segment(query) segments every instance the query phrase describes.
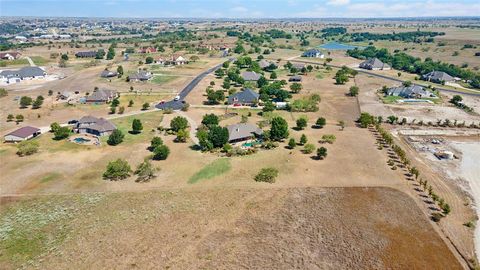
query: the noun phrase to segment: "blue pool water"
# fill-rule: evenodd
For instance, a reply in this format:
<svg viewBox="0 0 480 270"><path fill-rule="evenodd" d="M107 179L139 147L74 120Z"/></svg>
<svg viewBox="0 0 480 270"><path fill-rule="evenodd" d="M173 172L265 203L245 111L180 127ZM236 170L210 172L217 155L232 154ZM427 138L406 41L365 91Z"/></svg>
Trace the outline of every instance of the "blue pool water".
<svg viewBox="0 0 480 270"><path fill-rule="evenodd" d="M85 138L80 137L78 138L74 138L73 141L75 141L75 142L80 144L91 141L89 139L85 139Z"/></svg>
<svg viewBox="0 0 480 270"><path fill-rule="evenodd" d="M331 42L329 43L323 44L318 47L323 49L330 50L349 50L357 48L361 49L365 47L359 46L344 44L336 42Z"/></svg>

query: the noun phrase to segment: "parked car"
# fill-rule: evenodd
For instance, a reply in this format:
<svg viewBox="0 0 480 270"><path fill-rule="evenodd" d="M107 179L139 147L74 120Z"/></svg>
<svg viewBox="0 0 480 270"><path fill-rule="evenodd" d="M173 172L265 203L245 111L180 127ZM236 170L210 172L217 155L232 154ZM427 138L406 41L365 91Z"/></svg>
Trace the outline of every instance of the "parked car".
<svg viewBox="0 0 480 270"><path fill-rule="evenodd" d="M180 96L178 94L176 97L175 95L174 101L176 101L180 100Z"/></svg>
<svg viewBox="0 0 480 270"><path fill-rule="evenodd" d="M72 125L79 123L78 122L78 120L76 120L72 119L74 120L69 120L67 123L67 124Z"/></svg>

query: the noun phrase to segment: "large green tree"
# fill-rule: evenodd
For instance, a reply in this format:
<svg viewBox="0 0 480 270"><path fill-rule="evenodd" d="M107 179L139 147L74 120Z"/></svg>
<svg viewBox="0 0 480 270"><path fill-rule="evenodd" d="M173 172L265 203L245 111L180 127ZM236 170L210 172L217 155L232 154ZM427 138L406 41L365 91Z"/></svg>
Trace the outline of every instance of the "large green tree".
<svg viewBox="0 0 480 270"><path fill-rule="evenodd" d="M170 126L173 131L178 132L179 130L186 129L188 126L188 121L185 117L179 116L177 116L173 118L170 123Z"/></svg>
<svg viewBox="0 0 480 270"><path fill-rule="evenodd" d="M288 137L289 134L288 129L288 124L286 120L281 117L273 117L271 123L270 135L272 140L276 140L277 141L282 140Z"/></svg>

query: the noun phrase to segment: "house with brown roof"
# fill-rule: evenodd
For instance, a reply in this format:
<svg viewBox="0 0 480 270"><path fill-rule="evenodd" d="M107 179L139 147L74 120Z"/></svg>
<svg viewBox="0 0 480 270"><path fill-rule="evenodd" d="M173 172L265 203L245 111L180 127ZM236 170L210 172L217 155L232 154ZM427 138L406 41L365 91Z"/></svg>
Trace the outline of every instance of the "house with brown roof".
<svg viewBox="0 0 480 270"><path fill-rule="evenodd" d="M33 138L41 134L40 129L33 127L29 126L25 126L18 129L5 135L4 138L5 142L18 142L28 140Z"/></svg>
<svg viewBox="0 0 480 270"><path fill-rule="evenodd" d="M102 89L98 89L96 90L95 90L89 95L85 98L85 102L87 103L94 104L102 104L110 102L119 96L117 92L114 90Z"/></svg>
<svg viewBox="0 0 480 270"><path fill-rule="evenodd" d="M141 48L139 51L139 53L153 53L157 52L157 49L154 47L143 47L145 48Z"/></svg>
<svg viewBox="0 0 480 270"><path fill-rule="evenodd" d="M99 118L92 116L84 116L77 122L74 131L78 133L86 133L91 134L97 136L102 136L111 134L116 128L114 124L107 120L103 118Z"/></svg>
<svg viewBox="0 0 480 270"><path fill-rule="evenodd" d="M20 58L21 54L22 53L16 52L0 52L0 59L5 60L14 60Z"/></svg>
<svg viewBox="0 0 480 270"><path fill-rule="evenodd" d="M244 141L252 139L259 137L263 134L263 130L256 126L256 125L248 123L238 123L240 124L235 124L227 126L228 134L229 134L228 141L230 143L235 143Z"/></svg>
<svg viewBox="0 0 480 270"><path fill-rule="evenodd" d="M187 59L180 55L172 55L171 64L176 65L183 65L188 63Z"/></svg>

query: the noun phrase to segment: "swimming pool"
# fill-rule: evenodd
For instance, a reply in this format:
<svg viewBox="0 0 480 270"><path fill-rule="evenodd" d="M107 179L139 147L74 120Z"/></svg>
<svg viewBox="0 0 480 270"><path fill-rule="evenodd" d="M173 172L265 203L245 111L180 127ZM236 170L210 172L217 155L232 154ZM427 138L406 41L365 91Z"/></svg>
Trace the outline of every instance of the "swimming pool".
<svg viewBox="0 0 480 270"><path fill-rule="evenodd" d="M318 47L323 49L330 50L352 50L356 48L361 49L365 48L361 46L350 45L336 42L332 42L324 44L323 44Z"/></svg>
<svg viewBox="0 0 480 270"><path fill-rule="evenodd" d="M81 137L77 137L79 138L74 138L73 141L77 143L81 144L92 141L89 139L88 139Z"/></svg>

